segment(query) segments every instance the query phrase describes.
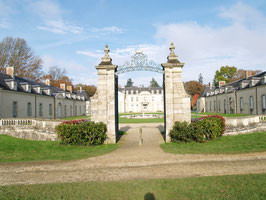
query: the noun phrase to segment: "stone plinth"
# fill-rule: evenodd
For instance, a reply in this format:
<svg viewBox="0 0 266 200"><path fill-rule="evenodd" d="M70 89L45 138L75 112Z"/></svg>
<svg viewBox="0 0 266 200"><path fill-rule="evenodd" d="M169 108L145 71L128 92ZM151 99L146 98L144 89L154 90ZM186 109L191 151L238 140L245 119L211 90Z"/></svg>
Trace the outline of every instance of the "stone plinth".
<svg viewBox="0 0 266 200"><path fill-rule="evenodd" d="M115 117L115 72L118 66L112 65L112 61L108 54L109 52L108 46L106 46L105 51L106 55L102 58L102 62L95 68L98 70L98 84L96 93L92 99L91 100L91 120L95 122L102 122L107 125L107 136L108 138L106 142L109 143L115 143L116 141Z"/></svg>
<svg viewBox="0 0 266 200"><path fill-rule="evenodd" d="M166 122L165 126L166 136L166 142L170 142L170 138L169 133L173 126L176 121L180 121L181 122L186 121L190 123L191 121L190 97L185 91L184 86L182 79L182 68L185 64L179 62L174 52L175 47L174 47L172 43L170 48L171 53L168 57L167 63L163 63L162 66L164 69L165 75L164 73L165 87L165 104Z"/></svg>

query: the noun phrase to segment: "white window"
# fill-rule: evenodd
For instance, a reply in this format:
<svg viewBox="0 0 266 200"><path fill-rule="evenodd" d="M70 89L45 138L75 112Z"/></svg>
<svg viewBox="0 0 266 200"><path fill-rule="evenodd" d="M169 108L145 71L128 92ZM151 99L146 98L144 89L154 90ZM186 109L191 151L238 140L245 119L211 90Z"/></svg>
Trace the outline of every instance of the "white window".
<svg viewBox="0 0 266 200"><path fill-rule="evenodd" d="M250 109L253 110L254 108L254 100L253 96L250 96Z"/></svg>
<svg viewBox="0 0 266 200"><path fill-rule="evenodd" d="M221 101L219 99L218 104L218 109L220 113L221 110Z"/></svg>
<svg viewBox="0 0 266 200"><path fill-rule="evenodd" d="M240 110L241 112L244 108L244 104L243 97L240 97Z"/></svg>
<svg viewBox="0 0 266 200"><path fill-rule="evenodd" d="M32 113L31 108L31 103L28 103L27 106L27 116L30 117Z"/></svg>
<svg viewBox="0 0 266 200"><path fill-rule="evenodd" d="M216 101L214 101L214 106L213 104L214 108L214 111L216 111Z"/></svg>
<svg viewBox="0 0 266 200"><path fill-rule="evenodd" d="M152 97L152 101L154 101L154 97Z"/></svg>
<svg viewBox="0 0 266 200"><path fill-rule="evenodd" d="M210 100L210 112L212 109L212 102Z"/></svg>
<svg viewBox="0 0 266 200"><path fill-rule="evenodd" d="M138 97L136 97L136 101L138 101Z"/></svg>
<svg viewBox="0 0 266 200"><path fill-rule="evenodd" d="M133 99L135 98L131 97L131 101L135 100Z"/></svg>
<svg viewBox="0 0 266 200"><path fill-rule="evenodd" d="M265 110L266 108L266 95L263 95L262 98L262 109Z"/></svg>

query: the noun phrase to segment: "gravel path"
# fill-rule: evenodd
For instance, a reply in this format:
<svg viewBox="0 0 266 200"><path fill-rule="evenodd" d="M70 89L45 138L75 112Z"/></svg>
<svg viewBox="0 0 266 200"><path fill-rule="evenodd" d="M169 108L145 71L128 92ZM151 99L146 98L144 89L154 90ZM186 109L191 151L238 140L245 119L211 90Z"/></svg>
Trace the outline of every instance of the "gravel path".
<svg viewBox="0 0 266 200"><path fill-rule="evenodd" d="M175 155L163 152L159 145L164 141L159 131L162 127L162 124L138 124L124 125L123 123L122 129L128 132L120 141L122 147L106 155L81 160L64 162L38 162L16 163L10 163L0 164L0 185L27 184L66 182L99 181L113 181L141 179L168 178L177 178L201 176L211 176L237 174L260 173L266 173L266 152L245 154L227 155L194 155L190 154L182 155ZM139 127L143 127L143 138L144 142L141 147L138 143L139 135L138 131Z"/></svg>

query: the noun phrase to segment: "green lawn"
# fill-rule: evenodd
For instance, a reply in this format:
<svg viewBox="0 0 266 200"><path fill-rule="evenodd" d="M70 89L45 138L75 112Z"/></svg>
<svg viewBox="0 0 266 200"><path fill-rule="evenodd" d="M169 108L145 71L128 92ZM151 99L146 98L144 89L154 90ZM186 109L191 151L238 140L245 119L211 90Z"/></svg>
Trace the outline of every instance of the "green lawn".
<svg viewBox="0 0 266 200"><path fill-rule="evenodd" d="M266 199L266 174L251 174L249 175L237 175L209 177L186 178L182 179L168 179L146 180L123 181L117 182L95 182L73 183L44 184L32 185L24 185L4 186L0 187L0 195L1 199L72 199L78 199L121 200L119 199L135 200L160 199L164 200L175 199L200 199L204 200L213 199L236 199L243 200L248 199L253 200Z"/></svg>
<svg viewBox="0 0 266 200"><path fill-rule="evenodd" d="M198 113L198 115L216 115L224 117L238 117L245 116L249 116L249 114L230 114L216 113ZM192 114L197 114L194 112L192 112Z"/></svg>
<svg viewBox="0 0 266 200"><path fill-rule="evenodd" d="M119 118L119 123L126 123L124 124L131 123L159 123L164 122L164 118L160 118L148 119L131 119L123 118Z"/></svg>
<svg viewBox="0 0 266 200"><path fill-rule="evenodd" d="M169 143L161 144L161 148L166 152L177 154L234 154L254 152L261 152L266 151L266 132L262 132L260 133L254 133L242 135L230 136L223 136L215 140L205 143Z"/></svg>
<svg viewBox="0 0 266 200"><path fill-rule="evenodd" d="M75 116L73 117L64 118L61 120L72 120L85 119L90 119L90 116Z"/></svg>
<svg viewBox="0 0 266 200"><path fill-rule="evenodd" d="M34 141L16 138L10 136L4 135L0 135L0 163L7 162L14 162L31 161L54 160L71 160L85 158L102 155L103 154L108 153L118 148L120 144L113 144L94 146L89 147L79 146L70 146L60 145L59 142L53 141Z"/></svg>

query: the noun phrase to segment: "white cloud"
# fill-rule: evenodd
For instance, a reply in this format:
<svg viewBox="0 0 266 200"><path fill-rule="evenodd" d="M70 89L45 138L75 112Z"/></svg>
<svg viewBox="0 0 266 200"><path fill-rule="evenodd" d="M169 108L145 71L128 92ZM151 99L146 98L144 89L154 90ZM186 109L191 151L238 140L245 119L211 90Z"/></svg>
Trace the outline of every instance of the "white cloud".
<svg viewBox="0 0 266 200"><path fill-rule="evenodd" d="M259 11L245 4L239 3L227 9L221 9L219 16L223 18L231 21L230 25L214 28L209 26L201 25L196 22L189 22L163 25L157 26L157 32L155 36L156 39L163 39L168 44L173 41L176 46L176 53L180 55L180 60L187 62L183 69L183 74L184 80L198 79L198 74L202 72L205 81L212 81L215 71L223 65L233 65L238 68L251 69L256 69L265 70L266 50L266 18Z"/></svg>
<svg viewBox="0 0 266 200"><path fill-rule="evenodd" d="M110 33L115 33L120 34L125 32L127 30L114 26L110 26L112 27L95 28L95 27L90 29L92 30L90 31L99 33L103 34Z"/></svg>
<svg viewBox="0 0 266 200"><path fill-rule="evenodd" d="M158 64L165 62L169 53L170 42L174 42L176 48L175 51L180 61L185 63L183 70L183 81L198 80L198 75L202 72L205 83L212 81L216 70L225 65L236 66L237 68L259 70L266 70L266 18L261 12L243 3L238 3L228 8L224 8L220 9L218 15L223 20L231 22L226 25L222 25L214 27L200 24L197 22L189 22L166 24L156 26L156 33L154 37L156 41L163 41L162 43L152 44L143 44L131 46L119 49L113 49L109 47L111 51L110 55L115 65L122 65L124 61L130 60L131 55L133 55L137 49L142 49L144 53ZM128 77L133 78L138 85L143 80L147 85L151 78L148 74L142 73L135 74L127 73L120 77L125 82ZM104 55L103 48L102 50L92 51L80 51L79 54L87 55L95 59L96 64L100 63L100 58Z"/></svg>
<svg viewBox="0 0 266 200"><path fill-rule="evenodd" d="M52 32L58 34L78 34L82 32L84 28L70 24L63 19L63 15L64 13L63 11L58 4L49 0L41 0L33 3L32 3L31 7L36 14L40 17L43 23L43 25L37 26L37 29Z"/></svg>

